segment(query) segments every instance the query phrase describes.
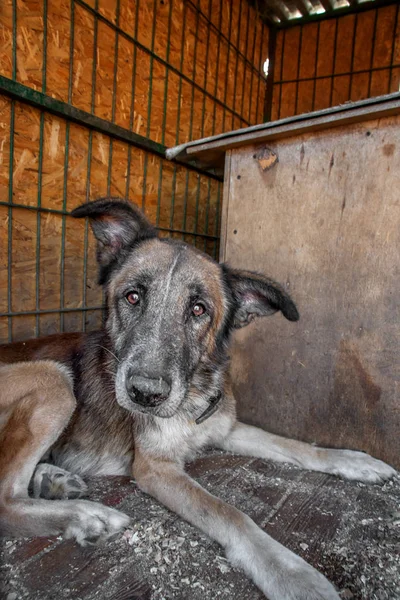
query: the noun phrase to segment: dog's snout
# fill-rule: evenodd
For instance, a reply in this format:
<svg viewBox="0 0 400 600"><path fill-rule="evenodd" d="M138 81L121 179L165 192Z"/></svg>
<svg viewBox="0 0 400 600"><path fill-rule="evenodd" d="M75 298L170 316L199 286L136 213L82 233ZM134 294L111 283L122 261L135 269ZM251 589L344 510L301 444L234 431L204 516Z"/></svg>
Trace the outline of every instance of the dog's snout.
<svg viewBox="0 0 400 600"><path fill-rule="evenodd" d="M130 380L131 386L138 390L145 395L158 395L167 396L170 391L170 385L161 377L156 379L139 376L133 376Z"/></svg>
<svg viewBox="0 0 400 600"><path fill-rule="evenodd" d="M155 406L165 401L170 393L171 387L170 383L164 377L147 377L140 375L131 374L127 379L126 383L127 391L134 401L144 406Z"/></svg>

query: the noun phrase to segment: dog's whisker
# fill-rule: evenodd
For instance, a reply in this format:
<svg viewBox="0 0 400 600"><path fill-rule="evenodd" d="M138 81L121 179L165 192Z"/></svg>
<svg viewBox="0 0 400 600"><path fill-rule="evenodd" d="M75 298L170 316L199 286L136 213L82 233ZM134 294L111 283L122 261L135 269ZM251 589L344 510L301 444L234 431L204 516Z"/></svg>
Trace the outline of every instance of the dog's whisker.
<svg viewBox="0 0 400 600"><path fill-rule="evenodd" d="M107 352L111 355L116 359L119 364L120 362L120 360L112 351L105 347L99 344L97 344L97 347L101 348Z"/></svg>

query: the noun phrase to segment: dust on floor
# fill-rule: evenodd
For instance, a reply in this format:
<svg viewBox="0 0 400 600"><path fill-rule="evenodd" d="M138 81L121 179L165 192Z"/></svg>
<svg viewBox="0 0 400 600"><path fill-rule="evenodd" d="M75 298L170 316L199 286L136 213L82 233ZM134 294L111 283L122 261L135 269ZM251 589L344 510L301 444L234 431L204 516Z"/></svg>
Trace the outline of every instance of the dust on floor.
<svg viewBox="0 0 400 600"><path fill-rule="evenodd" d="M102 547L87 550L60 538L38 538L27 540L5 540L2 544L1 570L3 585L0 597L9 600L29 599L34 600L170 600L230 600L234 597L250 600L260 600L264 595L238 570L231 567L224 557L221 548L191 526L137 489L135 482L125 477L90 479L90 498L120 509L132 517L132 526L116 540ZM336 585L343 600L400 600L400 479L373 486L344 481L324 474L302 471L294 467L212 451L204 454L187 469L207 490L236 506L252 517L263 529L320 570Z"/></svg>

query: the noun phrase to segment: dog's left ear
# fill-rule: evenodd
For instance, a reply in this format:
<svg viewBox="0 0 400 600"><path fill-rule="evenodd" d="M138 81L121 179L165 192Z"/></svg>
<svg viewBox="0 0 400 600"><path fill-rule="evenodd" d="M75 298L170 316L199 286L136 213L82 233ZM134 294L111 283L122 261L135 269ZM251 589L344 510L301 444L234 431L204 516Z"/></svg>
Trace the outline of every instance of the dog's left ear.
<svg viewBox="0 0 400 600"><path fill-rule="evenodd" d="M262 275L252 272L232 269L224 265L223 270L225 275L225 279L232 293L235 304L235 311L233 324L235 328L240 328L246 326L256 317L269 316L280 310L289 321L297 321L299 318L299 313L294 303L290 297L278 283Z"/></svg>
<svg viewBox="0 0 400 600"><path fill-rule="evenodd" d="M99 284L105 283L113 265L121 262L136 243L151 238L157 237L157 232L140 210L131 203L118 198L106 197L82 205L74 209L71 213L72 217L79 218L88 217L97 242L97 259L100 267Z"/></svg>

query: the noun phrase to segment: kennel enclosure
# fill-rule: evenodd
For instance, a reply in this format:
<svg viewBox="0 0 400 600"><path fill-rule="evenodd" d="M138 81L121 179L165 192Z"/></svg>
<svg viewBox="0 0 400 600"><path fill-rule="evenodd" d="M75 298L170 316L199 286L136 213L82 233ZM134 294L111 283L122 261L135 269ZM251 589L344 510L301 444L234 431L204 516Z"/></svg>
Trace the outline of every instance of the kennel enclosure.
<svg viewBox="0 0 400 600"><path fill-rule="evenodd" d="M98 287L93 238L88 224L70 218L70 210L85 201L109 194L121 196L141 207L163 235L181 239L234 266L263 271L281 281L300 307L301 321L294 325L277 315L234 334L233 374L241 418L276 432L326 444L362 448L395 464L399 456L398 364L399 174L399 96L367 101L400 90L400 3L386 0L70 0L0 0L0 343L65 331L88 331L98 328L102 319L102 295ZM211 492L241 508L274 537L326 573L347 598L393 600L399 593L398 515L399 487L396 482L369 487L252 458L212 452L198 458L188 472ZM92 480L91 499L128 511L136 521L131 536L88 554L69 541L54 538L8 541L1 547L1 566L7 569L6 595L52 600L56 597L161 599L183 597L198 600L233 596L259 599L261 595L238 570L230 570L207 539L139 491L130 477ZM201 140L176 152L171 161L166 149L195 140ZM222 139L203 140L221 133Z"/></svg>

